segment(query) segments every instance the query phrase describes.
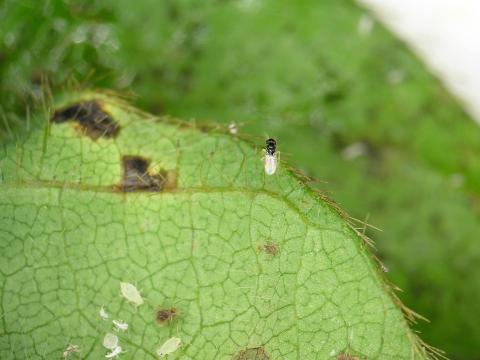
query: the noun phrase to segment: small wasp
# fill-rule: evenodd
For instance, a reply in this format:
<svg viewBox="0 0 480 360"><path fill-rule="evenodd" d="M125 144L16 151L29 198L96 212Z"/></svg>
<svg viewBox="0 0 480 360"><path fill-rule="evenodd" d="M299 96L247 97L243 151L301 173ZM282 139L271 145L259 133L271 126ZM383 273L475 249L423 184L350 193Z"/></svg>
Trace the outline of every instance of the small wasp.
<svg viewBox="0 0 480 360"><path fill-rule="evenodd" d="M276 150L276 140L272 138L270 138L266 140L266 141L264 161L264 165L265 173L268 175L272 175L276 172L278 164L279 151L278 153Z"/></svg>

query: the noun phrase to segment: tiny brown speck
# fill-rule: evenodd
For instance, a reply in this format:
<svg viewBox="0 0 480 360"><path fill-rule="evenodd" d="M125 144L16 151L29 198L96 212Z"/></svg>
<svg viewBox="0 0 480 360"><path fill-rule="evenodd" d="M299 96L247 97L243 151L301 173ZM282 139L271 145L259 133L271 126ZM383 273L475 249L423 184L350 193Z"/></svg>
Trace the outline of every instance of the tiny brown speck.
<svg viewBox="0 0 480 360"><path fill-rule="evenodd" d="M257 347L255 348L251 348L243 350L242 350L233 356L232 360L270 360L269 356L263 347Z"/></svg>
<svg viewBox="0 0 480 360"><path fill-rule="evenodd" d="M337 358L337 360L360 360L360 358L358 357L346 354L339 354Z"/></svg>
<svg viewBox="0 0 480 360"><path fill-rule="evenodd" d="M280 251L278 245L272 242L267 242L267 243L260 245L259 246L259 250L264 252L272 256L274 256L278 255Z"/></svg>

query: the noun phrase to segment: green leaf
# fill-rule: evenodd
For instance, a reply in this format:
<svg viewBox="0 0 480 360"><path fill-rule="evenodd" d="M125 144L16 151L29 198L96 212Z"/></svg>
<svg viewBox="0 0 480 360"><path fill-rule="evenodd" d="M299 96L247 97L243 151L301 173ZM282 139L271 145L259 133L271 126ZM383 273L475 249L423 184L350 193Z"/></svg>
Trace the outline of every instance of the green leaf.
<svg viewBox="0 0 480 360"><path fill-rule="evenodd" d="M414 327L428 342L441 346L454 358L471 359L477 355L480 285L479 248L476 239L480 231L478 196L480 189L480 172L478 127L408 48L375 20L370 33L359 32L360 23L375 17L352 1L325 0L283 1L274 0L248 1L189 0L175 1L141 0L74 1L3 0L0 8L0 72L0 136L28 122L28 99L37 97L41 86L47 79L54 89L63 89L72 77L90 85L132 91L139 95L138 104L144 109L190 119L245 123L241 130L254 135L273 134L281 142L282 156L321 181L320 189L335 194L335 199L356 218L366 219L385 232L366 231L375 242L382 260L388 265L390 278L403 289L402 300L431 320L435 326L422 321ZM343 154L351 145L363 147L363 154L352 160Z"/></svg>
<svg viewBox="0 0 480 360"><path fill-rule="evenodd" d="M156 349L171 337L179 337L183 345L169 359L238 359L254 357L265 359L335 359L343 354L362 359L427 359L429 350L411 331L398 302L383 277L362 236L351 227L342 213L332 203L309 188L302 177L282 163L274 176L264 174L261 150L226 132L203 128L168 118L157 118L133 109L118 99L99 94L84 94L80 102L89 106L56 112L53 122L44 121L20 141L5 145L0 156L1 177L0 198L0 279L1 287L0 358L60 358L69 345L78 346L79 352L72 352L71 357L102 358L108 351L102 345L103 337L112 330L112 318L129 323L128 331L117 333L123 352L121 358L144 359L156 358ZM144 304L136 306L120 296L120 282L134 284L144 299ZM102 305L110 317L104 321L99 314Z"/></svg>

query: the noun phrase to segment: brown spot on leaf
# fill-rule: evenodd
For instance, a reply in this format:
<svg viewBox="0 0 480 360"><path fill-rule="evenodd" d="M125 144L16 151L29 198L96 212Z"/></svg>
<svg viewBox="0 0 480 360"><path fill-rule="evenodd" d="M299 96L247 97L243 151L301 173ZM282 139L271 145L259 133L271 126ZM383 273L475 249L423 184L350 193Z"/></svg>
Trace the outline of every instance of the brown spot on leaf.
<svg viewBox="0 0 480 360"><path fill-rule="evenodd" d="M169 309L161 309L157 311L156 315L156 319L157 323L162 324L162 325L167 323L174 319L177 315L177 311L174 307Z"/></svg>
<svg viewBox="0 0 480 360"><path fill-rule="evenodd" d="M355 356L350 355L343 353L342 353L337 356L337 360L360 360L360 358Z"/></svg>
<svg viewBox="0 0 480 360"><path fill-rule="evenodd" d="M98 102L91 100L93 101L86 101L74 104L64 108L55 111L52 118L52 122L57 123L61 123L69 121L73 121L77 123L82 133L95 140L101 137L112 138L118 134L120 127L118 123L106 112L102 109Z"/></svg>
<svg viewBox="0 0 480 360"><path fill-rule="evenodd" d="M121 191L125 192L146 191L158 192L165 190L170 190L176 187L176 175L174 171L168 171L163 169L155 173L149 170L150 161L139 156L122 156L123 172L123 178L120 187Z"/></svg>
<svg viewBox="0 0 480 360"><path fill-rule="evenodd" d="M264 252L272 256L274 256L278 255L280 251L278 245L272 242L267 242L267 243L260 245L259 246L259 250Z"/></svg>
<svg viewBox="0 0 480 360"><path fill-rule="evenodd" d="M263 347L257 347L255 348L251 348L243 350L242 350L233 356L232 360L269 360L270 358L268 354L265 351Z"/></svg>

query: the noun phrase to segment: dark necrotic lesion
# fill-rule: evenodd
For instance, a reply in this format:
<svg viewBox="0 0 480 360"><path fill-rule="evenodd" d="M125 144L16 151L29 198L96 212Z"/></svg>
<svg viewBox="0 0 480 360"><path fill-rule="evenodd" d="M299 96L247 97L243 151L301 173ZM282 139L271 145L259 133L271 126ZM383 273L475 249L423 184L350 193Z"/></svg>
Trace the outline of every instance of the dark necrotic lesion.
<svg viewBox="0 0 480 360"><path fill-rule="evenodd" d="M162 170L154 174L149 173L148 169L151 161L139 156L132 156L128 155L122 157L123 173L123 178L120 187L123 192L146 191L161 191L171 187L170 180L171 177L167 170Z"/></svg>
<svg viewBox="0 0 480 360"><path fill-rule="evenodd" d="M81 128L83 133L95 140L101 137L108 138L113 138L118 134L120 127L118 123L106 112L105 112L97 101L92 100L73 104L64 108L56 110L52 117L52 122L57 123L61 123L69 121L75 121Z"/></svg>

